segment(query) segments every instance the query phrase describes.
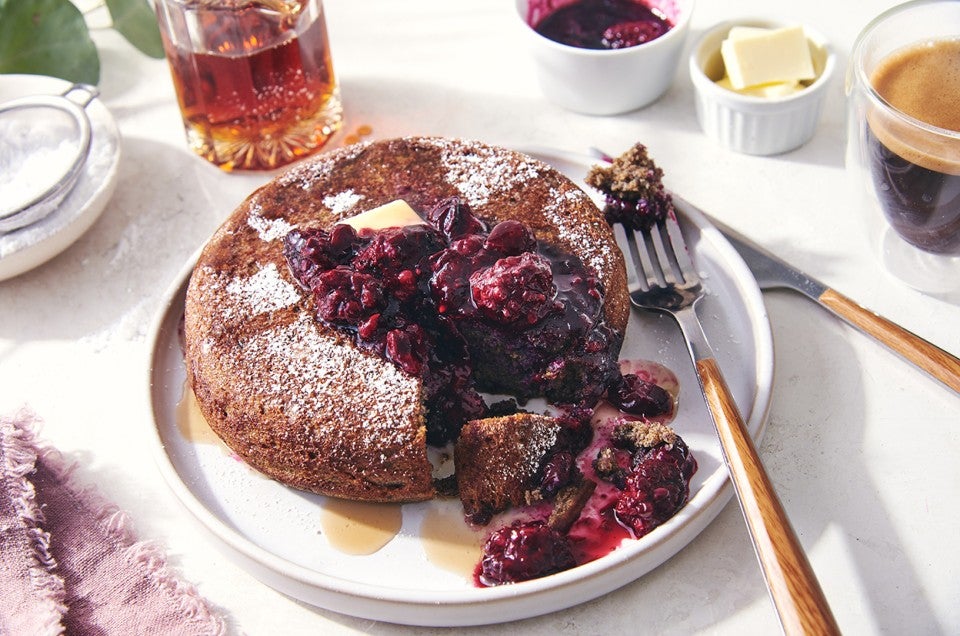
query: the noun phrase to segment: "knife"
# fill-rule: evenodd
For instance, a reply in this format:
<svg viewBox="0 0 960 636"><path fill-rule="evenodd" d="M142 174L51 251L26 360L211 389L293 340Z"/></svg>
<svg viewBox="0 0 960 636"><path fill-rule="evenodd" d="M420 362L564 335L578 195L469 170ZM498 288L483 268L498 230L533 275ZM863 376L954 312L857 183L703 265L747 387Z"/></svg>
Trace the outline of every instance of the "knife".
<svg viewBox="0 0 960 636"><path fill-rule="evenodd" d="M762 289L785 288L799 292L824 307L849 324L866 333L956 392L960 392L960 359L926 340L859 304L818 280L799 270L769 252L738 232L718 221L697 207L671 192L674 201L703 214L733 246L744 260Z"/></svg>

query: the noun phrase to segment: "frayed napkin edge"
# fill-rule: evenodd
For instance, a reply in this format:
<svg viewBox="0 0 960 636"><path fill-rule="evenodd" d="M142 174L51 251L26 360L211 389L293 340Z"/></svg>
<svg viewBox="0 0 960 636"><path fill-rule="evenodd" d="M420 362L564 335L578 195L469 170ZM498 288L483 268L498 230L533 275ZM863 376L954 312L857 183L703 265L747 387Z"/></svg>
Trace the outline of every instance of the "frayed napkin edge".
<svg viewBox="0 0 960 636"><path fill-rule="evenodd" d="M49 614L42 619L45 634L62 634L65 628L61 620L67 611L65 586L63 578L54 573L57 563L50 551L50 534L43 529L44 516L38 505L34 486L27 476L36 470L38 455L36 441L39 422L32 414L22 411L10 418L4 418L9 424L0 439L5 463L4 476L11 502L27 535L32 558L27 569L31 586L43 606L47 607Z"/></svg>
<svg viewBox="0 0 960 636"><path fill-rule="evenodd" d="M23 500L36 530L35 547L39 575L35 578L38 593L55 604L60 616L51 624L52 634L63 633L62 618L68 610L67 596L63 579L54 573L57 565L50 551L51 535L42 528L44 518L36 503L35 486L26 478L34 469L40 461L63 486L74 500L86 510L101 528L106 538L117 543L128 562L139 567L154 587L169 597L178 611L187 619L208 621L213 630L206 633L212 636L224 636L227 632L225 619L212 609L193 584L184 580L170 567L164 550L158 541L136 540L132 522L128 514L103 496L95 485L82 485L74 475L80 462L67 460L63 453L49 444L40 440L41 420L26 408L11 417L0 417L11 425L13 445L3 440L5 453L17 458L18 479L29 492L29 497ZM23 458L29 462L24 469Z"/></svg>

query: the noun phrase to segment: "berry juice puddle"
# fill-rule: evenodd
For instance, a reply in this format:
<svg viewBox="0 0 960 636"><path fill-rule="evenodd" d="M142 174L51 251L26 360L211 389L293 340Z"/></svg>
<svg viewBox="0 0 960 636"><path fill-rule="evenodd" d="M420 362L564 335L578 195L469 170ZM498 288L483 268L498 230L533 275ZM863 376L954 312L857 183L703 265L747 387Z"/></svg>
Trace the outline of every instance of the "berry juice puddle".
<svg viewBox="0 0 960 636"><path fill-rule="evenodd" d="M562 431L555 444L541 459L537 475L529 486L531 504L496 515L478 515L468 521L491 527L474 580L483 586L520 582L558 572L601 557L615 549L624 538L642 536L667 520L686 502L696 463L682 440L665 425L675 412L676 378L658 365L633 365L615 361L623 337L605 324L602 286L579 258L538 240L526 225L509 219L491 227L458 198L449 198L425 212L426 223L375 230L339 224L329 228L295 228L284 238L284 253L294 278L313 295L316 319L337 328L424 383L428 444L439 447L456 440L462 425L470 420L516 412L529 398L542 397L559 408ZM553 511L570 503L571 492L576 503L564 521L557 522ZM514 397L488 406L480 393L510 395Z"/></svg>

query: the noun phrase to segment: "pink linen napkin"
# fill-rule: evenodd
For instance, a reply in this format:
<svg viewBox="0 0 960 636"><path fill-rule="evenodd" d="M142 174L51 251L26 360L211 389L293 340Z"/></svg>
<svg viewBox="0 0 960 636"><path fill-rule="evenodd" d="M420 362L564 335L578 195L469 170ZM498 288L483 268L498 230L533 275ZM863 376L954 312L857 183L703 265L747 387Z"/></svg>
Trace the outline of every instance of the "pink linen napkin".
<svg viewBox="0 0 960 636"><path fill-rule="evenodd" d="M0 604L0 635L92 634L107 636L118 634L222 635L227 631L223 619L214 613L193 586L179 579L167 566L165 556L155 544L135 540L126 514L105 500L93 489L80 487L72 475L73 468L57 450L37 442L38 422L30 414L20 413L12 417L0 417Z"/></svg>

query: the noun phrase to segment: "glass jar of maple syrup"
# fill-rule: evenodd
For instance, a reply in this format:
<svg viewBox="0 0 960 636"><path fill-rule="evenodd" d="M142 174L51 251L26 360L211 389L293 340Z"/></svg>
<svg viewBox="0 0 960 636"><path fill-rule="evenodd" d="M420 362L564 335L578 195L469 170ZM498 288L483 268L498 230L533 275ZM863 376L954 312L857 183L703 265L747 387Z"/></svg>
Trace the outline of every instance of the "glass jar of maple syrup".
<svg viewBox="0 0 960 636"><path fill-rule="evenodd" d="M156 0L155 5L166 55L169 62L189 145L196 153L225 170L268 170L277 168L319 150L341 126L342 108L337 80L334 71L321 0Z"/></svg>

